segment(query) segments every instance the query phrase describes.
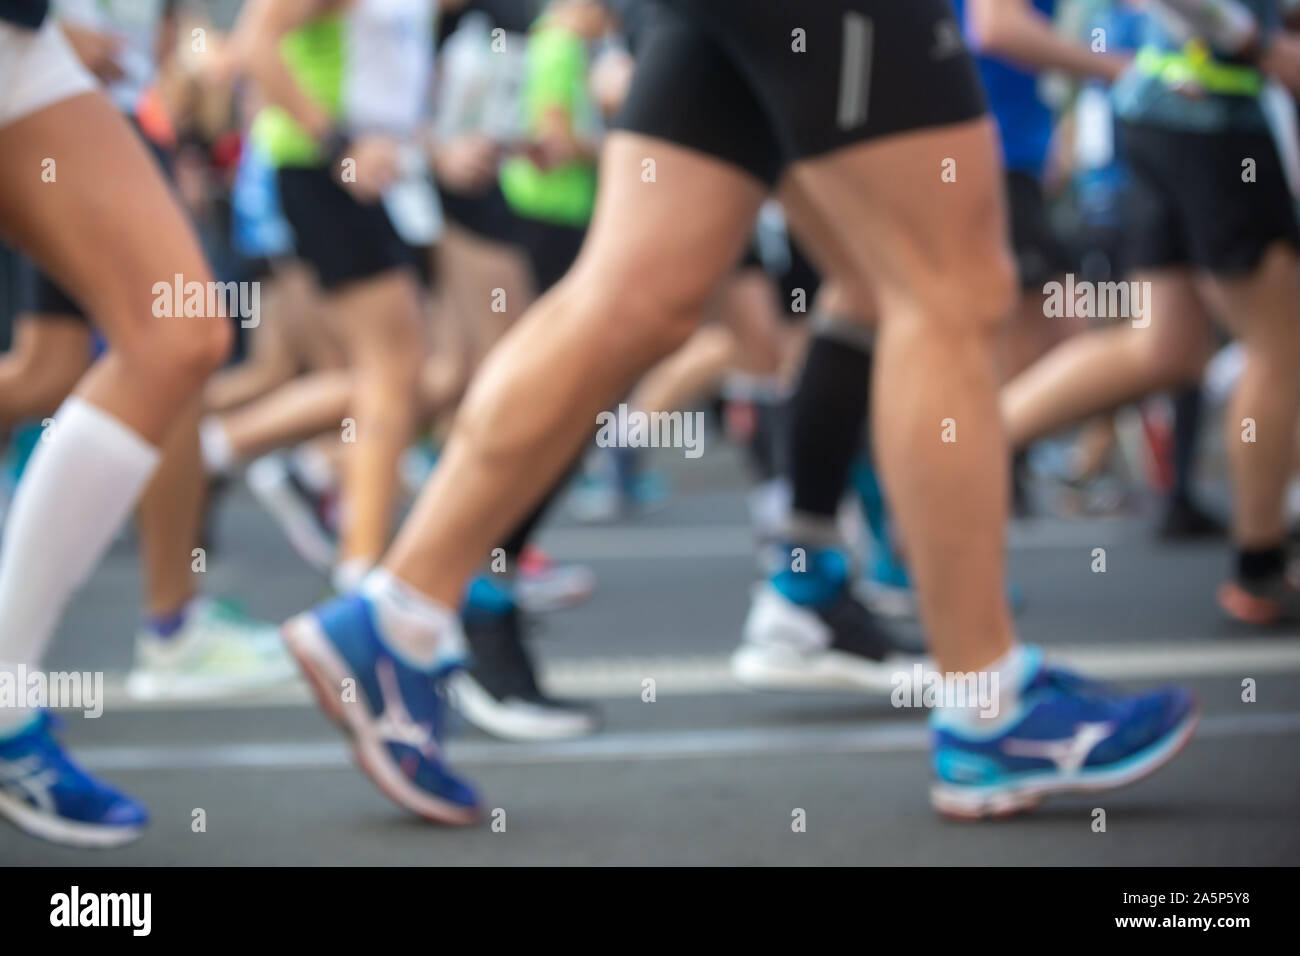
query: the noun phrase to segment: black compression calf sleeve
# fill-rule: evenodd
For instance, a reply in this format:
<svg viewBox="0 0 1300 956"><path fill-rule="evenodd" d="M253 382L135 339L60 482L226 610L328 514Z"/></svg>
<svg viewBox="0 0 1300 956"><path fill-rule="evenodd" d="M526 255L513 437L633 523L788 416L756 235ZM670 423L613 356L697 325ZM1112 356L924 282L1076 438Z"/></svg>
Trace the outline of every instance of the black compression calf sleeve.
<svg viewBox="0 0 1300 956"><path fill-rule="evenodd" d="M575 462L565 470L537 505L512 531L499 546L504 550L510 571L516 571L516 560L527 545L533 533L554 502L566 487L581 463L581 453Z"/></svg>
<svg viewBox="0 0 1300 956"><path fill-rule="evenodd" d="M790 466L793 495L792 503L795 514L833 519L848 482L853 459L861 446L867 415L871 368L871 353L864 329L846 327L846 334L839 334L832 328L819 328L811 340L799 383L790 401Z"/></svg>

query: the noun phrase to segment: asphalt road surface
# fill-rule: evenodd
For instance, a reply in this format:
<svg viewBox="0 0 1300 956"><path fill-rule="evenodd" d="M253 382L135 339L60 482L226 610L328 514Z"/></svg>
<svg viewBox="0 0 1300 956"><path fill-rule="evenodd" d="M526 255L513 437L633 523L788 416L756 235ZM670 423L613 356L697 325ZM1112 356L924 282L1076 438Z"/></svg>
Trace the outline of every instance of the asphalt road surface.
<svg viewBox="0 0 1300 956"><path fill-rule="evenodd" d="M138 577L131 547L120 544L74 603L51 656L52 670L105 670L109 694L105 714L95 721L68 714L65 738L83 761L149 804L154 822L142 841L114 852L71 851L37 842L0 823L0 864L116 864L901 864L980 865L1293 864L1300 860L1300 633L1250 634L1221 622L1212 593L1228 563L1224 545L1160 546L1146 516L1078 522L1047 517L1015 526L1010 535L1012 576L1028 602L1019 619L1023 636L1105 678L1137 685L1178 681L1196 689L1206 713L1197 736L1174 764L1129 789L1100 796L1060 797L1030 816L985 825L944 822L928 809L926 737L922 715L871 696L756 694L735 687L724 666L740 630L755 569L741 469L730 453L672 463L676 494L665 512L633 523L581 528L561 516L542 535L556 558L588 562L599 574L599 589L589 605L540 618L534 643L552 689L598 700L606 718L602 734L563 743L505 744L463 727L451 745L452 762L476 781L497 824L453 831L425 825L391 806L352 766L340 740L296 683L251 699L197 707L142 707L121 694L137 611ZM204 576L209 592L236 596L261 617L278 620L321 598L325 585L301 564L248 496L236 491L222 508L219 545ZM1107 571L1092 573L1093 548L1106 549ZM1245 678L1255 680L1256 702L1241 700ZM655 680L655 702L641 700L644 679ZM193 833L194 810L202 808L207 831ZM1093 830L1096 808L1105 810L1106 832Z"/></svg>

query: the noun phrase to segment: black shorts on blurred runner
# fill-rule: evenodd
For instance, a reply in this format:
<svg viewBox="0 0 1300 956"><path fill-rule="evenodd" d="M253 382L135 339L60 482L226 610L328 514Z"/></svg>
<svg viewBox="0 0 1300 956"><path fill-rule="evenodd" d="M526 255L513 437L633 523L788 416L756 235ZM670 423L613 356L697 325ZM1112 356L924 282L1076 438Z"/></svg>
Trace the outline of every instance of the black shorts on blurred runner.
<svg viewBox="0 0 1300 956"><path fill-rule="evenodd" d="M1252 272L1260 263L1268 246L1280 241L1300 250L1300 237L1292 198L1274 139L1268 132L1218 134L1178 131L1122 123L1120 144L1131 174L1131 187L1125 203L1126 267L1135 270L1189 267L1228 277ZM1253 182L1244 177L1244 159L1255 160Z"/></svg>
<svg viewBox="0 0 1300 956"><path fill-rule="evenodd" d="M331 290L350 282L371 278L391 270L406 267L419 271L418 252L400 237L382 201L370 203L360 201L334 179L328 169L284 167L277 172L283 213L294 231L294 248L298 257L313 267L322 289Z"/></svg>
<svg viewBox="0 0 1300 956"><path fill-rule="evenodd" d="M669 0L654 7L638 36L636 73L615 127L681 145L732 164L771 186L791 163L872 139L972 120L986 112L982 90L948 0L802 0L796 4L771 0Z"/></svg>

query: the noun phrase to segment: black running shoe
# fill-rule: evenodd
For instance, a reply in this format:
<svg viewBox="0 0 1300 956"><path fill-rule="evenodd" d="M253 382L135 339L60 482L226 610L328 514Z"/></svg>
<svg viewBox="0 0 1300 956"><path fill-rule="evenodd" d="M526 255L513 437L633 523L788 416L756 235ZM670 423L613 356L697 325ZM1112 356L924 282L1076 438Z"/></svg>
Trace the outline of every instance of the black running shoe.
<svg viewBox="0 0 1300 956"><path fill-rule="evenodd" d="M521 615L517 608L505 613L491 613L468 609L462 617L471 656L471 666L448 679L453 704L467 721L487 733L507 740L534 740L576 737L593 733L598 728L598 719L593 709L582 703L554 698L542 692L538 686L533 663L523 643Z"/></svg>

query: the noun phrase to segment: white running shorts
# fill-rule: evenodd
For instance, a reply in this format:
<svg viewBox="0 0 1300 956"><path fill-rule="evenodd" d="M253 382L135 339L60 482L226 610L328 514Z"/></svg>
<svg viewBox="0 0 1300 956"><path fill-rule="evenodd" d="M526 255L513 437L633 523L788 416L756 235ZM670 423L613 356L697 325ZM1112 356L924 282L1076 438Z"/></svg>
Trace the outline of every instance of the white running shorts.
<svg viewBox="0 0 1300 956"><path fill-rule="evenodd" d="M43 26L35 31L7 23L0 23L0 128L67 98L98 88L96 80L81 63L53 19L47 19Z"/></svg>

